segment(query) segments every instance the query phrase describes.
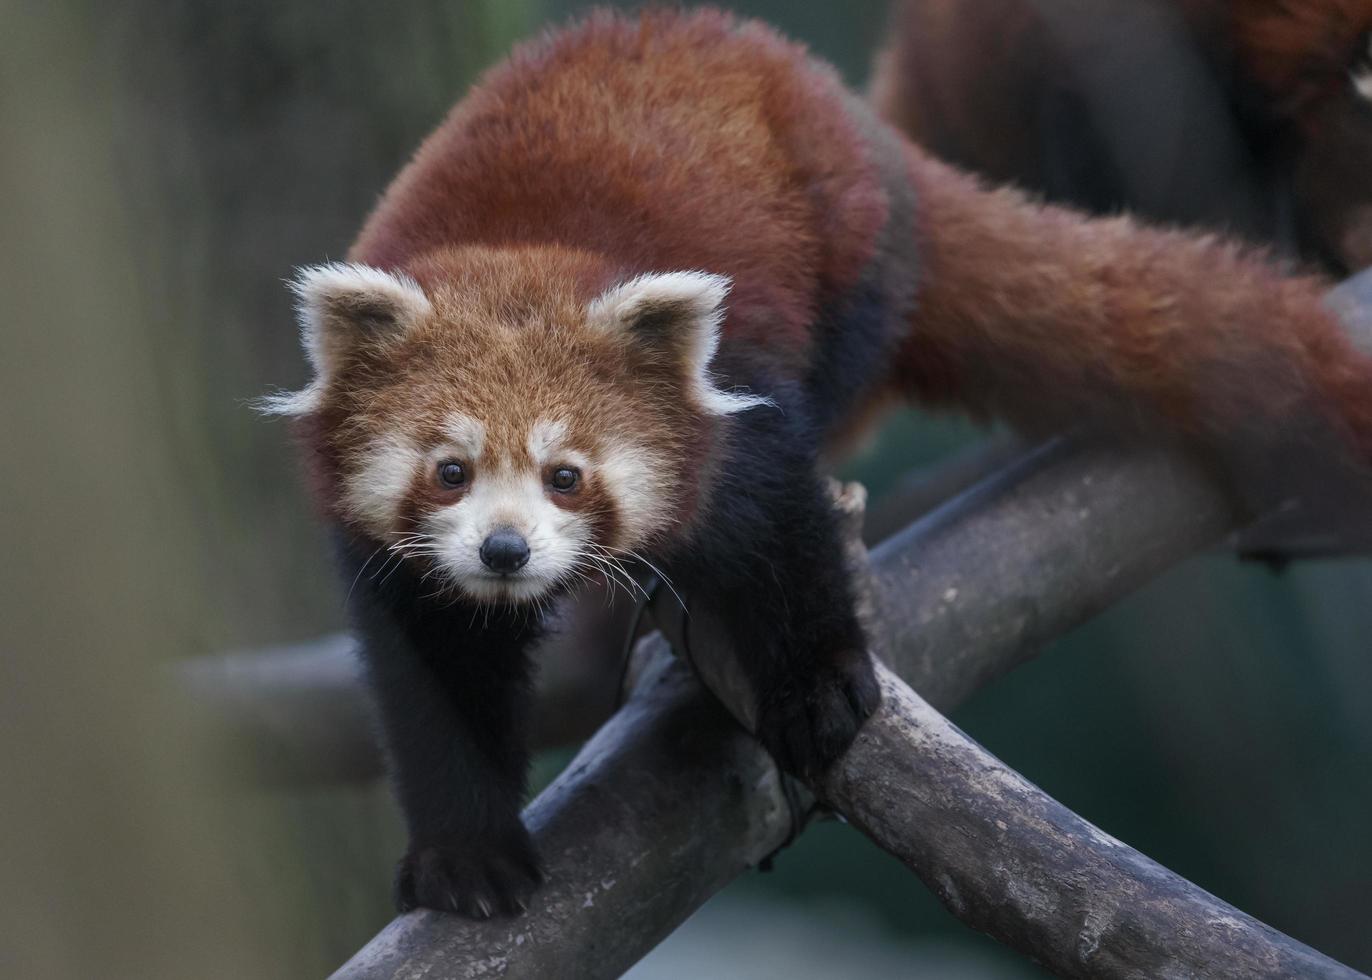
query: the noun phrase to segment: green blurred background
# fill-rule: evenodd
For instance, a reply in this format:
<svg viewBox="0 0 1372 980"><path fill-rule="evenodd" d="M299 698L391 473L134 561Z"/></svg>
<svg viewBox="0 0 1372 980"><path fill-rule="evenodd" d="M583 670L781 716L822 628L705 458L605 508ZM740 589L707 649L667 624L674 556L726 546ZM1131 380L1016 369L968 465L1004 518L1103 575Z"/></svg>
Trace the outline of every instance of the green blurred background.
<svg viewBox="0 0 1372 980"><path fill-rule="evenodd" d="M0 539L10 547L0 575L4 787L0 808L5 911L0 966L3 976L321 976L338 965L389 919L388 870L402 843L394 809L381 785L243 792L222 785L234 758L190 739L152 669L169 659L309 638L342 625L341 599L322 530L306 504L284 427L250 412L249 398L305 379L283 280L296 265L339 257L386 180L479 72L519 38L584 6L564 0L411 0L405 3L170 0L39 5L1 0L0 56L0 289L6 314L0 334ZM990 749L1086 818L1260 919L1356 967L1372 971L1372 603L1372 563L1311 563L1277 576L1216 554L1192 560L975 699L955 719ZM637 976L1036 975L1036 970L953 921L910 875L841 823L815 826L765 874L746 875L637 970ZM886 2L757 2L733 4L798 36L860 86L887 20ZM852 468L874 491L981 434L963 424L903 417ZM545 779L566 756L540 761Z"/></svg>

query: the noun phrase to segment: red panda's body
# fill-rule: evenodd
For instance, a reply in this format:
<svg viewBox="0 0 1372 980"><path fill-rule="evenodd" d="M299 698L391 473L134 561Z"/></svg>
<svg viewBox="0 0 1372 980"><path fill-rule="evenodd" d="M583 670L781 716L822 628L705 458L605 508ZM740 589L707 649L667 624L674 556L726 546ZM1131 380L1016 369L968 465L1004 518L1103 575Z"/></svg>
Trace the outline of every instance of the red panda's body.
<svg viewBox="0 0 1372 980"><path fill-rule="evenodd" d="M451 245L541 246L553 243L592 253L599 259L583 286L592 295L632 273L700 268L732 279L724 335L736 343L768 349L772 368L800 381L813 361L821 313L851 297L864 277L908 296L912 285L907 258L877 254L886 224L905 220L898 234L908 241L913 233L909 203L898 214L884 168L909 170L903 143L874 147L865 109L829 71L759 24L740 24L719 13L683 20L629 21L603 16L550 42L522 49L490 74L426 143L392 187L350 252L350 259L384 268L404 268L415 259ZM882 329L894 340L904 327L893 318ZM893 260L907 269L879 268Z"/></svg>
<svg viewBox="0 0 1372 980"><path fill-rule="evenodd" d="M1103 212L1126 210L1158 220L1224 229L1256 240L1295 245L1306 256L1347 272L1372 264L1372 68L1372 0L1001 0L989 4L955 0L904 0L897 5L891 42L878 63L872 94L883 115L934 154L997 181L1011 182L1054 200Z"/></svg>
<svg viewBox="0 0 1372 980"><path fill-rule="evenodd" d="M1120 431L1151 432L1248 461L1296 452L1357 471L1372 459L1372 361L1350 348L1321 306L1318 282L1285 278L1230 245L1040 207L1011 192L989 192L909 145L803 51L756 24L709 12L597 18L521 49L481 82L425 144L382 199L344 264L306 270L297 284L315 383L277 407L306 418L341 549L412 840L397 881L397 900L481 915L518 910L539 876L520 818L527 649L541 628L541 604L591 572L616 576L629 556L660 568L695 609L708 609L732 631L757 697L759 736L787 770L814 776L845 749L878 697L818 466L821 453L897 397L958 406L1037 427L1089 419Z"/></svg>

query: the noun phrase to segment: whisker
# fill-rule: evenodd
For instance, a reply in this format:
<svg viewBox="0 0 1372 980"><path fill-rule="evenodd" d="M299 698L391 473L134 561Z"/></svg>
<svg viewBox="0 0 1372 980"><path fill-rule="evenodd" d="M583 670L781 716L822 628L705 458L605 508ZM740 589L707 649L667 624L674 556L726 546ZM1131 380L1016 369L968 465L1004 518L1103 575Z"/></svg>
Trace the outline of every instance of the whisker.
<svg viewBox="0 0 1372 980"><path fill-rule="evenodd" d="M619 584L608 571L590 555L585 553L579 553L576 559L576 565L582 565L590 568L594 571L599 573L608 587L607 595L612 602Z"/></svg>
<svg viewBox="0 0 1372 980"><path fill-rule="evenodd" d="M625 567L622 560L609 553L609 547L602 545L592 545L601 551L604 558L614 564L633 585L635 590L646 600L651 597L647 591ZM637 557L630 553L626 553L633 557Z"/></svg>
<svg viewBox="0 0 1372 980"><path fill-rule="evenodd" d="M657 575L660 581L664 583L676 599L683 612L687 611L686 604L675 588L669 577L644 556L634 551L602 545L601 547L628 555L632 558L641 562Z"/></svg>
<svg viewBox="0 0 1372 980"><path fill-rule="evenodd" d="M642 594L646 600L648 593L643 588L633 577L618 559L611 555L602 553L588 552L588 557L601 564L607 574L612 574L625 588L629 598L633 598L635 592ZM592 548L600 547L593 544Z"/></svg>
<svg viewBox="0 0 1372 980"><path fill-rule="evenodd" d="M371 553L359 569L352 582L345 596L344 605L346 607L362 575L370 563L382 549L383 546L379 545Z"/></svg>

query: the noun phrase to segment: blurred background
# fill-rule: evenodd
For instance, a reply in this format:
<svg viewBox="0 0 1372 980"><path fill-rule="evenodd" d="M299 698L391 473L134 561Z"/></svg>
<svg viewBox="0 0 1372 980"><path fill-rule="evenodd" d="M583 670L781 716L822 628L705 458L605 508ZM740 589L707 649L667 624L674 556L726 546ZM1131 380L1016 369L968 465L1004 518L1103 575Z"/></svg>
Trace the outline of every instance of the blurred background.
<svg viewBox="0 0 1372 980"><path fill-rule="evenodd" d="M8 548L0 569L0 868L0 974L7 976L324 976L390 920L389 872L403 845L395 809L380 783L244 791L230 775L247 764L229 748L197 741L157 668L174 659L311 638L343 626L342 597L322 529L306 502L285 427L255 415L245 403L271 388L297 388L306 377L283 281L295 266L340 256L382 187L458 95L517 39L584 6L564 0L335 0L140 0L39 5L0 0L0 413L0 539ZM1188 562L974 699L954 719L1013 767L1089 820L1261 920L1361 970L1372 970L1372 602L1372 562L1301 563L1278 576L1215 553ZM1036 969L957 923L906 871L843 824L816 825L766 873L742 877L635 970L634 977L1033 976ZM799 37L861 87L889 24L887 2L755 1L730 5ZM963 423L903 415L849 470L877 495L901 473L985 435ZM551 778L567 754L540 759L539 779Z"/></svg>

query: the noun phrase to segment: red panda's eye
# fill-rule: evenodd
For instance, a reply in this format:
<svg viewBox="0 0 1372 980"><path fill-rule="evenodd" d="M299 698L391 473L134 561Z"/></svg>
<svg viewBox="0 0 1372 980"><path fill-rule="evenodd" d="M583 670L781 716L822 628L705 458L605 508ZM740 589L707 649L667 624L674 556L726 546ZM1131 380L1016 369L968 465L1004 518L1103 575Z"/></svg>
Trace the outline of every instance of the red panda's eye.
<svg viewBox="0 0 1372 980"><path fill-rule="evenodd" d="M439 480L442 485L450 489L457 488L464 484L466 477L465 470L460 463L453 461L447 461L439 464L438 471Z"/></svg>
<svg viewBox="0 0 1372 980"><path fill-rule="evenodd" d="M575 469L567 467L560 467L552 473L549 482L553 489L562 492L567 492L574 488L579 479L579 472Z"/></svg>

